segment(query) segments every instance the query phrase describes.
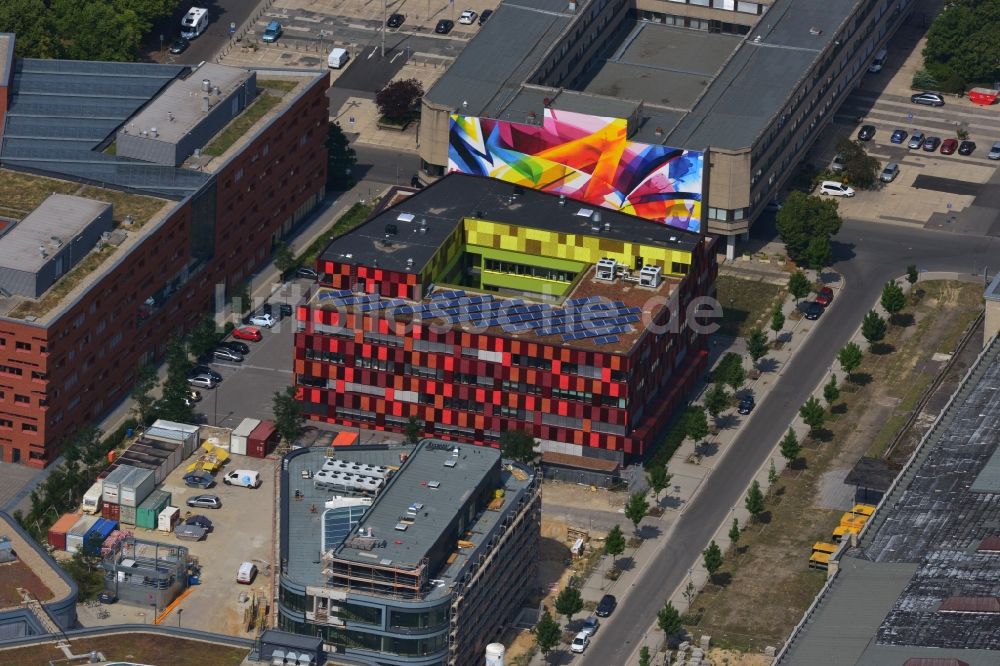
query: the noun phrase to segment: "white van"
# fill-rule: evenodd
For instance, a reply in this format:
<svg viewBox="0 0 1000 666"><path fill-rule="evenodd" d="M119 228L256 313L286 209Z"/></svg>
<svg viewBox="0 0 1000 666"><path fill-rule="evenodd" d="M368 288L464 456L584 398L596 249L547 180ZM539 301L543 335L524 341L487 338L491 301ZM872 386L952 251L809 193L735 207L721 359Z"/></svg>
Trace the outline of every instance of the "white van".
<svg viewBox="0 0 1000 666"><path fill-rule="evenodd" d="M338 69L344 66L348 60L348 53L346 49L342 48L333 48L328 57L328 67Z"/></svg>
<svg viewBox="0 0 1000 666"><path fill-rule="evenodd" d="M199 36L207 29L208 23L208 12L206 8L192 7L181 20L181 36L186 39L190 40Z"/></svg>
<svg viewBox="0 0 1000 666"><path fill-rule="evenodd" d="M257 573L257 567L251 562L243 562L240 566L236 579L237 583L244 584L252 584Z"/></svg>
<svg viewBox="0 0 1000 666"><path fill-rule="evenodd" d="M99 513L102 507L103 481L98 480L84 495L82 501L81 510L85 513L93 515Z"/></svg>
<svg viewBox="0 0 1000 666"><path fill-rule="evenodd" d="M222 481L227 485L232 485L250 488L259 488L262 482L259 472L252 470L234 470L225 474Z"/></svg>
<svg viewBox="0 0 1000 666"><path fill-rule="evenodd" d="M868 70L871 73L877 73L882 70L887 58L887 49L881 49L875 56Z"/></svg>

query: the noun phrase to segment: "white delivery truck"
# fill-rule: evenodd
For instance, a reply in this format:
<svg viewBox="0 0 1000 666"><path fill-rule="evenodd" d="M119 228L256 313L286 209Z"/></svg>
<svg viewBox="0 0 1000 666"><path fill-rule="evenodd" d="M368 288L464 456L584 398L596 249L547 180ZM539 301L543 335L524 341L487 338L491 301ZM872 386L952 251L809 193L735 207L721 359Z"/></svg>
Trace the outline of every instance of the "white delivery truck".
<svg viewBox="0 0 1000 666"><path fill-rule="evenodd" d="M208 23L208 12L206 8L192 7L181 20L181 36L185 39L191 40L198 37L207 29Z"/></svg>
<svg viewBox="0 0 1000 666"><path fill-rule="evenodd" d="M103 481L99 479L84 495L82 501L81 510L85 513L93 515L100 513L102 507Z"/></svg>
<svg viewBox="0 0 1000 666"><path fill-rule="evenodd" d="M260 474L256 470L234 470L225 474L222 481L227 485L231 485L240 486L248 488L259 488L262 482Z"/></svg>
<svg viewBox="0 0 1000 666"><path fill-rule="evenodd" d="M346 49L342 48L333 48L328 57L328 67L338 69L343 67L348 62L348 53Z"/></svg>

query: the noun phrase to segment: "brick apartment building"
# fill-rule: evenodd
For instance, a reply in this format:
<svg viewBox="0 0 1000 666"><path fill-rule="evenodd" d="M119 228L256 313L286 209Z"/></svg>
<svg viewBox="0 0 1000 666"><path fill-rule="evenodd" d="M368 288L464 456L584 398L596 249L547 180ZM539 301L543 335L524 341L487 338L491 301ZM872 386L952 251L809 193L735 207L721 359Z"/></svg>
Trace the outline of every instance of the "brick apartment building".
<svg viewBox="0 0 1000 666"><path fill-rule="evenodd" d="M706 337L685 325L682 315L696 297L713 295L717 270L713 239L612 211L595 211L560 197L485 178L453 174L376 212L365 224L333 241L317 262L323 286L297 311L294 371L298 393L310 418L354 426L403 431L412 416L434 437L494 445L505 430L524 429L542 442L543 449L586 467L584 457L619 463L642 456L706 367ZM676 331L668 325L673 313L680 313Z"/></svg>
<svg viewBox="0 0 1000 666"><path fill-rule="evenodd" d="M128 396L137 368L161 356L169 340L184 333L211 309L220 286L230 293L271 256L275 244L314 208L325 193L328 77L324 74L258 78L254 72L209 64L197 68L139 63L96 63L13 58L13 34L0 35L0 208L4 235L0 236L0 459L42 467L55 459L64 440L108 412ZM34 189L111 204L112 225L101 235L65 232L92 229L80 215L86 201L63 216L50 200L29 200ZM10 287L35 271L44 290L36 297ZM240 123L242 112L253 103L271 107L252 124ZM21 247L31 238L42 239L25 253ZM28 210L21 195L28 192Z"/></svg>

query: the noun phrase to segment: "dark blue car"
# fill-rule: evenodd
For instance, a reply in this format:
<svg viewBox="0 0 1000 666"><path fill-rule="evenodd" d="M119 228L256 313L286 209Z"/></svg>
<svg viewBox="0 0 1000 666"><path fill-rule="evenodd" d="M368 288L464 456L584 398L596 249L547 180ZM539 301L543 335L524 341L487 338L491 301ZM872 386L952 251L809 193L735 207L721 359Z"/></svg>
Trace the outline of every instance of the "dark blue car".
<svg viewBox="0 0 1000 666"><path fill-rule="evenodd" d="M907 136L907 132L901 129L895 129L891 136L891 143L896 144L902 144L906 140Z"/></svg>

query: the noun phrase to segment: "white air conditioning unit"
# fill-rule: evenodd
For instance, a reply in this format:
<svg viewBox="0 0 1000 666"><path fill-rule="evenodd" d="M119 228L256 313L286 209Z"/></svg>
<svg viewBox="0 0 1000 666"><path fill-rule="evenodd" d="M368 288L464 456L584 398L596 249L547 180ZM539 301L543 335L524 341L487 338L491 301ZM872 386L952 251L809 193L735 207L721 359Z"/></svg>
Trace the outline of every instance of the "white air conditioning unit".
<svg viewBox="0 0 1000 666"><path fill-rule="evenodd" d="M660 266L647 265L642 267L639 277L640 279L640 286L654 288L658 288L662 281L662 270Z"/></svg>
<svg viewBox="0 0 1000 666"><path fill-rule="evenodd" d="M613 282L615 278L617 265L617 260L606 258L602 258L597 263L595 275L595 279L608 282Z"/></svg>

